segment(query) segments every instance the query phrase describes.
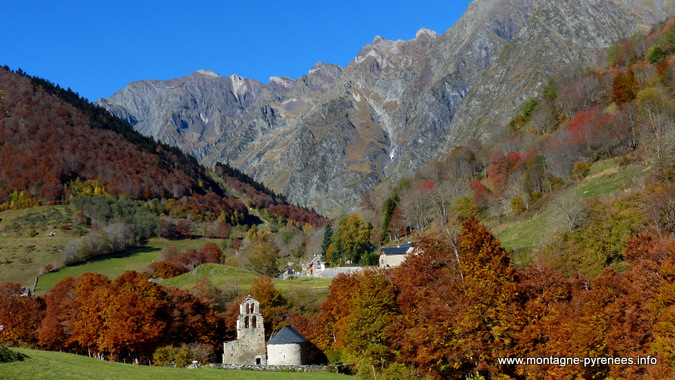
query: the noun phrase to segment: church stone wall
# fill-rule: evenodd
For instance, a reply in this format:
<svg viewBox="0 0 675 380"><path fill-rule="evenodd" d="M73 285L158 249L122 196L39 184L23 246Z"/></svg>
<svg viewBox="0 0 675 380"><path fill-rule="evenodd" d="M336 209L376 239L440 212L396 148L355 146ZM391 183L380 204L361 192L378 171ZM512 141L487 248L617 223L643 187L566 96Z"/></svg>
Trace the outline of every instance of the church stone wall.
<svg viewBox="0 0 675 380"><path fill-rule="evenodd" d="M259 302L249 296L249 297L240 304L240 314L237 320L237 340L229 341L223 343L223 364L242 364L263 365L267 364L263 318L259 308Z"/></svg>
<svg viewBox="0 0 675 380"><path fill-rule="evenodd" d="M269 345L267 348L268 354L268 365L302 365L308 363L308 357L306 343L301 343Z"/></svg>

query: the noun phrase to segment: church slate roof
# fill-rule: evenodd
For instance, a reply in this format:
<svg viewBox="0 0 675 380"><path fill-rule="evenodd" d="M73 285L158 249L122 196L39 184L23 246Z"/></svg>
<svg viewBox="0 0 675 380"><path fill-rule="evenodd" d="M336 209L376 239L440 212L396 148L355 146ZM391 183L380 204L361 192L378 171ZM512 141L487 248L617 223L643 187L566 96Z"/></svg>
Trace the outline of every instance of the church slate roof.
<svg viewBox="0 0 675 380"><path fill-rule="evenodd" d="M283 328L269 340L268 345L276 345L291 344L298 343L307 342L307 339L301 334L291 327L287 326Z"/></svg>

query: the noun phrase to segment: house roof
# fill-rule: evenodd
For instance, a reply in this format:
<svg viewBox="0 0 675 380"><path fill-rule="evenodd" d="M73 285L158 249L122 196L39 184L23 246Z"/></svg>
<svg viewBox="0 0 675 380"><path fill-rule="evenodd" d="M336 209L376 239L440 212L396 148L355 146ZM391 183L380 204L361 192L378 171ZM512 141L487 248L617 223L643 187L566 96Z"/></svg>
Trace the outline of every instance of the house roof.
<svg viewBox="0 0 675 380"><path fill-rule="evenodd" d="M413 244L407 243L406 244L402 244L396 247L392 247L382 248L382 253L386 254L387 255L401 255L405 254L412 245Z"/></svg>
<svg viewBox="0 0 675 380"><path fill-rule="evenodd" d="M298 343L307 342L307 339L301 334L291 327L287 326L283 328L269 340L268 345L278 345Z"/></svg>

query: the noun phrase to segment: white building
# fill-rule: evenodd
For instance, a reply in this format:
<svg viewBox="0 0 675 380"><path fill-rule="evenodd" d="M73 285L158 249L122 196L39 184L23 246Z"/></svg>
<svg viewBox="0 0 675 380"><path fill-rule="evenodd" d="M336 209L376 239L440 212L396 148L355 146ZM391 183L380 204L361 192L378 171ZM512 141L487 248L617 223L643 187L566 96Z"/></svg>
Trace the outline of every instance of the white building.
<svg viewBox="0 0 675 380"><path fill-rule="evenodd" d="M401 265L401 264L414 250L413 244L409 242L409 243L399 245L396 247L392 247L382 248L380 255L379 264L379 268L395 268Z"/></svg>

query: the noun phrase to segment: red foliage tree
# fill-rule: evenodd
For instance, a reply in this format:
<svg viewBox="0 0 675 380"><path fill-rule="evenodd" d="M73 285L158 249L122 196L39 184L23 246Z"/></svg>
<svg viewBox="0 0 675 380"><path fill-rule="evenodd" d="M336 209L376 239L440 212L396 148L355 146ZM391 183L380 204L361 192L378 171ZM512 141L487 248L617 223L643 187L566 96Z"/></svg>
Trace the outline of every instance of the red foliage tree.
<svg viewBox="0 0 675 380"><path fill-rule="evenodd" d="M156 348L167 340L166 332L169 318L169 313L166 294L158 284L148 281L147 275L131 271L127 271L111 283L108 290L108 302L101 306L105 322L105 328L99 338L99 349L108 353L115 359L140 357L146 359L150 358Z"/></svg>
<svg viewBox="0 0 675 380"><path fill-rule="evenodd" d="M104 309L109 301L108 287L111 283L105 276L93 273L86 273L79 277L75 286L75 297L73 301L73 305L74 313L72 317L72 332L66 344L73 345L79 349L89 353L98 354L102 354L104 350L99 345L99 340L102 335L105 328L105 316Z"/></svg>
<svg viewBox="0 0 675 380"><path fill-rule="evenodd" d="M41 321L44 315L44 311L45 307L43 299L24 295L24 290L20 284L8 282L0 283L0 324L3 328L0 332L0 341L16 344L22 342L32 344L38 342L38 335Z"/></svg>
<svg viewBox="0 0 675 380"><path fill-rule="evenodd" d="M73 318L75 311L73 307L75 299L75 287L77 280L72 277L67 277L57 283L46 297L46 313L44 319L42 320L39 335L39 344L43 347L52 350L67 350L70 348L67 341L72 333L73 327Z"/></svg>
<svg viewBox="0 0 675 380"><path fill-rule="evenodd" d="M489 201L489 197L491 193L489 189L478 179L475 179L470 182L470 188L474 193L474 204L479 207L482 207L487 205Z"/></svg>
<svg viewBox="0 0 675 380"><path fill-rule="evenodd" d="M491 165L488 169L487 175L488 173L487 179L494 187L495 195L500 195L506 192L508 188L508 179L522 168L523 168L526 161L526 157L517 152L511 152L506 155L503 152L499 151L493 154L491 158Z"/></svg>
<svg viewBox="0 0 675 380"><path fill-rule="evenodd" d="M596 107L587 111L579 112L568 124L568 129L572 138L572 144L584 146L589 154L595 159L608 155L615 149L624 144L628 145L628 141L629 134L624 124L620 123L614 123L614 116L610 114L604 114L600 108Z"/></svg>

